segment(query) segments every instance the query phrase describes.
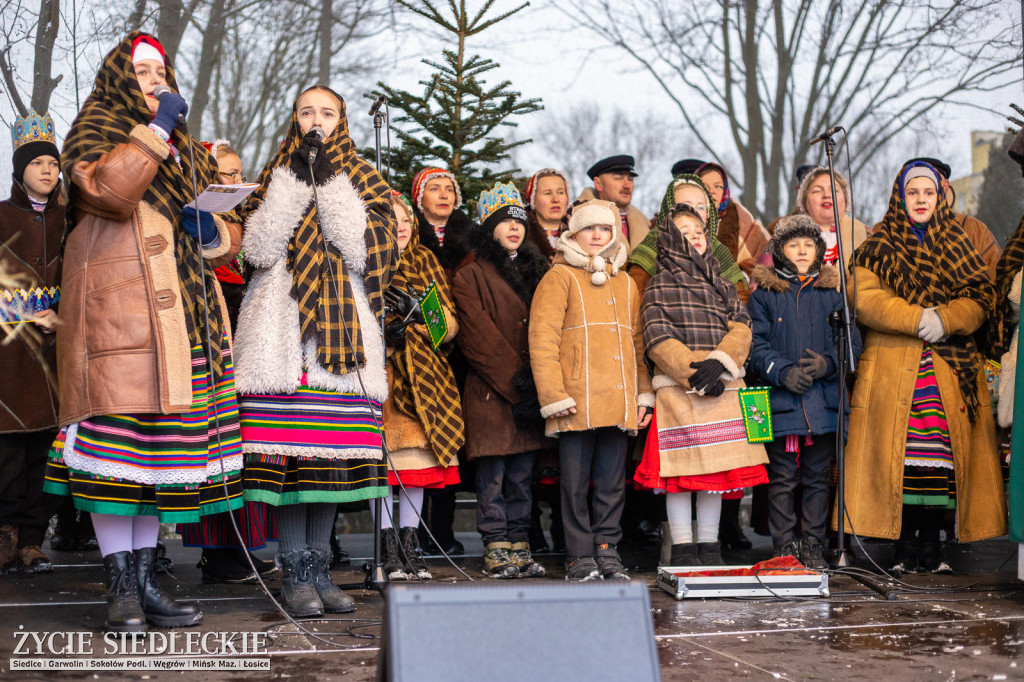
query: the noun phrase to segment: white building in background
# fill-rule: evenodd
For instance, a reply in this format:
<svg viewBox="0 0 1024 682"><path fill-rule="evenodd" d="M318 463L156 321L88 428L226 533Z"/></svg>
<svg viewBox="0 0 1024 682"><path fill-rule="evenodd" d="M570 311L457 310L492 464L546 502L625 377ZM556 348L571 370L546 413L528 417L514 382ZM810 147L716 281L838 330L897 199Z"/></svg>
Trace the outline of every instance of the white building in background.
<svg viewBox="0 0 1024 682"><path fill-rule="evenodd" d="M993 151L998 152L1004 133L991 131L971 131L971 174L950 180L956 196L954 212L964 213L968 215L975 215L978 207L978 198L983 180L983 175L990 163L990 156Z"/></svg>

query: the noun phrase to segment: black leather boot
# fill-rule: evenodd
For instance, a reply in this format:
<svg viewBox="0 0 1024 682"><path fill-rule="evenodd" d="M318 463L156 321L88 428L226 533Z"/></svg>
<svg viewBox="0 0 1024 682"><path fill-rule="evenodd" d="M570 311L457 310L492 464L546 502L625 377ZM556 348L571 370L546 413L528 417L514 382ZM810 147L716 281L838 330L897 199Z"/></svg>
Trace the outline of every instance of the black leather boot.
<svg viewBox="0 0 1024 682"><path fill-rule="evenodd" d="M697 554L701 565L706 566L724 566L725 562L721 554L721 543L717 542L710 543L706 542L704 543L697 543Z"/></svg>
<svg viewBox="0 0 1024 682"><path fill-rule="evenodd" d="M185 627L199 624L204 616L197 605L178 602L162 589L156 581L154 566L157 552L156 548L143 548L134 550L139 594L142 609L148 621L160 627Z"/></svg>
<svg viewBox="0 0 1024 682"><path fill-rule="evenodd" d="M324 609L323 604L314 585L311 569L312 559L308 550L280 553L280 557L283 571L280 599L281 604L292 617L306 617L323 615Z"/></svg>
<svg viewBox="0 0 1024 682"><path fill-rule="evenodd" d="M697 543L689 542L691 543L673 544L671 547L669 566L700 566L702 564L698 557Z"/></svg>
<svg viewBox="0 0 1024 682"><path fill-rule="evenodd" d="M354 611L356 607L354 598L344 592L334 584L330 576L329 569L332 557L332 552L328 550L311 550L310 555L312 563L311 569L313 584L323 606L324 611L328 613L345 613Z"/></svg>
<svg viewBox="0 0 1024 682"><path fill-rule="evenodd" d="M106 582L107 613L105 623L105 628L107 632L147 633L146 620L140 601L134 556L132 552L124 551L106 555L103 559Z"/></svg>

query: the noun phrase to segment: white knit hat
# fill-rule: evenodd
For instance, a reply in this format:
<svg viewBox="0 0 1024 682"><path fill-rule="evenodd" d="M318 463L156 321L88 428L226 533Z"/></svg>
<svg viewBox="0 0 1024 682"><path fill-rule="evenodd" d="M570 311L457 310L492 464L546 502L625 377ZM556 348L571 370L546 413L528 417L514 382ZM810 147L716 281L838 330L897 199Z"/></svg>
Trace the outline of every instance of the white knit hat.
<svg viewBox="0 0 1024 682"><path fill-rule="evenodd" d="M575 207L568 222L568 234L574 234L592 225L609 225L615 228L621 224L621 220L618 208L613 202L595 199L581 204Z"/></svg>

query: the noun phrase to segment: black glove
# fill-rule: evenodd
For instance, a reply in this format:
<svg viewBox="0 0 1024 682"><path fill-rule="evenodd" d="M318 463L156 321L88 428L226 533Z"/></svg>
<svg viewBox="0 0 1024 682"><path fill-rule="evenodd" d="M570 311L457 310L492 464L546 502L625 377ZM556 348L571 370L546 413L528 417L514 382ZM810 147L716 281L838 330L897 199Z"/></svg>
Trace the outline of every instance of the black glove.
<svg viewBox="0 0 1024 682"><path fill-rule="evenodd" d="M314 178L317 186L322 185L333 176L331 164L327 156L323 143L314 132L310 131L305 136L299 146L292 154L290 160L290 167L299 179L308 184L312 184ZM316 150L316 156L313 163L313 174L311 179L308 158L311 150Z"/></svg>
<svg viewBox="0 0 1024 682"><path fill-rule="evenodd" d="M707 394L710 387L716 382L720 382L721 376L725 369L724 365L720 361L713 359L707 359L701 362L691 362L690 367L696 370L689 380L690 386L695 390Z"/></svg>
<svg viewBox="0 0 1024 682"><path fill-rule="evenodd" d="M723 394L725 390L725 383L720 379L710 385L705 389L704 394L707 397L717 397Z"/></svg>
<svg viewBox="0 0 1024 682"><path fill-rule="evenodd" d="M785 387L790 391L798 395L803 395L813 382L812 377L808 374L799 366L795 366L788 371L784 381Z"/></svg>
<svg viewBox="0 0 1024 682"><path fill-rule="evenodd" d="M401 320L393 320L385 324L384 333L387 346L397 350L404 348L406 341L406 330L409 323Z"/></svg>
<svg viewBox="0 0 1024 682"><path fill-rule="evenodd" d="M395 287L391 286L385 290L384 295L385 302L391 311L400 318L408 323L417 324L423 324L424 320L418 298L406 291Z"/></svg>
<svg viewBox="0 0 1024 682"><path fill-rule="evenodd" d="M826 376L828 372L828 364L826 358L816 353L809 348L804 351L803 355L799 360L799 368L814 380L820 379Z"/></svg>

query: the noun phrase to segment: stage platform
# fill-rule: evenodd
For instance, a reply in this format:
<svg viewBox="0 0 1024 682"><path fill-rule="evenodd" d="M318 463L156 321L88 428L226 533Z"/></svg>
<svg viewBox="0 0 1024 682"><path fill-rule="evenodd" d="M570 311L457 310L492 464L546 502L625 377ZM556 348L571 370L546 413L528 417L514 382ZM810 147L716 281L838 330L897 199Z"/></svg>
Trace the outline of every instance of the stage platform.
<svg viewBox="0 0 1024 682"><path fill-rule="evenodd" d="M626 547L622 554L635 579L648 583L663 680L836 680L1024 680L1024 584L1016 580L1016 546L1004 539L946 548L947 558L957 572L952 576L911 575L904 580L919 590L904 590L891 602L848 576L834 575L830 580L830 598L676 600L655 586L657 547ZM200 627L172 632L272 632L270 672L141 672L137 673L10 671L10 658L34 658L14 655L19 632L91 632L97 641L102 639L103 575L98 553L51 553L56 566L52 574L0 576L0 676L4 679L295 679L373 680L383 604L376 592L356 591L357 612L308 622L308 626L343 648L334 648L296 634L254 585L202 585L196 563L199 551L182 547L179 540L166 541L175 566L173 574L160 579L177 596L200 601L205 617ZM475 580L481 580L480 542L475 533L459 533L469 555L456 560ZM768 539L757 537L754 550L726 554L728 562L750 564L771 554ZM542 663L530 660L529 652L514 652L523 680L547 680ZM370 556L370 535L346 535L343 545L356 557ZM876 542L863 546L883 567L891 563L892 543ZM431 559L436 582L467 581L441 560ZM550 580L563 580L562 555L541 555ZM356 558L352 567L332 572L336 582L355 582L363 577ZM873 569L861 551L857 566ZM481 661L480 680L488 680L487 663ZM452 631L451 646L458 646L459 632ZM270 547L256 554L269 558L274 552Z"/></svg>

